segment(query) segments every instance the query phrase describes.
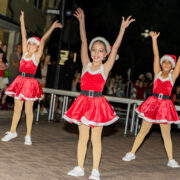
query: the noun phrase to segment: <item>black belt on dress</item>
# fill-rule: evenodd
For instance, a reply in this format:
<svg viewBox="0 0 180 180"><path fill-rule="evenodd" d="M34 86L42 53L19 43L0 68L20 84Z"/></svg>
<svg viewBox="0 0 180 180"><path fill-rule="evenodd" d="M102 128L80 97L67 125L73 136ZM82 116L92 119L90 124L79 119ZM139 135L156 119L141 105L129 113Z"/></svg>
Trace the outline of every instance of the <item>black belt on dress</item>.
<svg viewBox="0 0 180 180"><path fill-rule="evenodd" d="M158 99L171 99L169 98L171 97L166 95L153 93L152 97L153 96L158 97Z"/></svg>
<svg viewBox="0 0 180 180"><path fill-rule="evenodd" d="M95 92L92 90L87 91L83 90L81 90L80 94L85 95L91 97L99 97L103 96L102 92Z"/></svg>
<svg viewBox="0 0 180 180"><path fill-rule="evenodd" d="M25 73L26 72L22 72L20 73L22 77L29 77L34 78L35 76L36 75Z"/></svg>

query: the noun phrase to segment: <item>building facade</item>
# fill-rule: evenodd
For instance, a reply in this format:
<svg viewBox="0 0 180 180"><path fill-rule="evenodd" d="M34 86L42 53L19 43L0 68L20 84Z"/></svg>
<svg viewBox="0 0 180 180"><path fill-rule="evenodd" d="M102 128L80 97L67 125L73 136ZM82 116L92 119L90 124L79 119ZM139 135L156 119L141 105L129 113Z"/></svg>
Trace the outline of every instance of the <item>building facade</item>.
<svg viewBox="0 0 180 180"><path fill-rule="evenodd" d="M4 44L7 44L8 49L7 50L7 58L13 52L15 45L21 41L20 28L20 24L19 19L20 15L20 11L23 10L25 14L25 23L28 36L31 35L35 35L41 37L41 36L47 29L51 24L52 23L53 15L48 15L45 13L47 8L51 8L58 9L60 4L60 0L0 0L0 41L1 39Z"/></svg>

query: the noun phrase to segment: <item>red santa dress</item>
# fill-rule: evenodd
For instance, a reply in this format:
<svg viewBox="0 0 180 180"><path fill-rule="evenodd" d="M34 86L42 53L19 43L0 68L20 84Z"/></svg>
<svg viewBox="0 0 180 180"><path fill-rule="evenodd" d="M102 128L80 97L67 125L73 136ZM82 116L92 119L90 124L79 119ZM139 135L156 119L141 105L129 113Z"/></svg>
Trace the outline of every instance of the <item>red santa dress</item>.
<svg viewBox="0 0 180 180"><path fill-rule="evenodd" d="M107 126L113 123L118 120L119 117L117 116L112 107L108 102L105 97L101 96L102 97L92 97L85 95L80 94L76 99L71 106L67 111L63 117L65 120L71 123L74 123L78 125L84 124L92 127L97 126ZM81 90L85 91L96 92L101 92L103 91L106 80L106 78L104 74L104 68L103 64L97 71L93 72L92 72L90 68L92 64L93 63L89 63L86 69L83 73L81 77Z"/></svg>
<svg viewBox="0 0 180 180"><path fill-rule="evenodd" d="M153 94L159 95L157 96L159 97L153 96L151 96L140 105L136 110L138 114L139 117L149 122L152 122L156 124L172 124L172 123L176 124L180 123L180 120L178 116L177 112L173 103L170 99L162 99L163 95L171 97L171 91L172 93L173 84L171 76L171 72L169 73L168 78L164 79L161 76L162 72L160 72L157 76L154 82L153 90Z"/></svg>
<svg viewBox="0 0 180 180"><path fill-rule="evenodd" d="M26 58L26 55L29 53L25 53L20 62L20 71L21 75L18 75L16 78L6 90L5 93L6 94L15 98L16 99L24 101L28 100L33 101L44 98L43 97L43 91L41 86L38 80L32 77L29 77L23 76L23 72L25 74L35 75L37 69L37 65L38 65L35 59L35 55L33 54L31 58Z"/></svg>

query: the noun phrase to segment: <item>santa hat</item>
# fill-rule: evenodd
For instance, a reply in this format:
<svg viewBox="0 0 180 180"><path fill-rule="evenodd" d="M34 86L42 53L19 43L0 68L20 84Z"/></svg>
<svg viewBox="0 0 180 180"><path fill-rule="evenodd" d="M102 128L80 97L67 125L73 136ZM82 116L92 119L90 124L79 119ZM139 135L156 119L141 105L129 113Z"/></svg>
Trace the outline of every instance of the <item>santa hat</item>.
<svg viewBox="0 0 180 180"><path fill-rule="evenodd" d="M148 72L147 74L146 72L146 77L148 77L149 75L149 77L152 81L152 73Z"/></svg>
<svg viewBox="0 0 180 180"><path fill-rule="evenodd" d="M103 37L97 37L93 39L92 39L89 45L89 50L91 50L92 46L94 43L94 42L99 41L101 41L105 44L107 53L109 54L107 55L110 55L112 47L108 41ZM116 61L119 57L119 56L117 53L116 57Z"/></svg>
<svg viewBox="0 0 180 180"><path fill-rule="evenodd" d="M176 56L167 54L165 54L165 55L161 57L160 62L161 66L164 60L166 60L170 61L172 64L172 68L175 68L176 62Z"/></svg>
<svg viewBox="0 0 180 180"><path fill-rule="evenodd" d="M27 42L27 43L32 42L36 44L38 47L40 44L40 38L38 37L32 37L28 39Z"/></svg>

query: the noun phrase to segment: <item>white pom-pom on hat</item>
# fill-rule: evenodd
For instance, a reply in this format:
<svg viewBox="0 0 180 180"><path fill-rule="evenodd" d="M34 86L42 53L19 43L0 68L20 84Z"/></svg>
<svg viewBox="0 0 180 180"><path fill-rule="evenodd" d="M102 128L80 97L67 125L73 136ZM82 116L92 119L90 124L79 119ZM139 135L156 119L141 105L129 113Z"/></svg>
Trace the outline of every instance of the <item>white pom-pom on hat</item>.
<svg viewBox="0 0 180 180"><path fill-rule="evenodd" d="M40 44L40 38L38 37L30 37L29 39L28 37L27 43L32 42L36 44L38 47Z"/></svg>
<svg viewBox="0 0 180 180"><path fill-rule="evenodd" d="M166 60L170 61L172 64L172 68L175 68L176 62L176 56L167 54L165 54L165 55L161 57L160 62L161 66L164 60Z"/></svg>

